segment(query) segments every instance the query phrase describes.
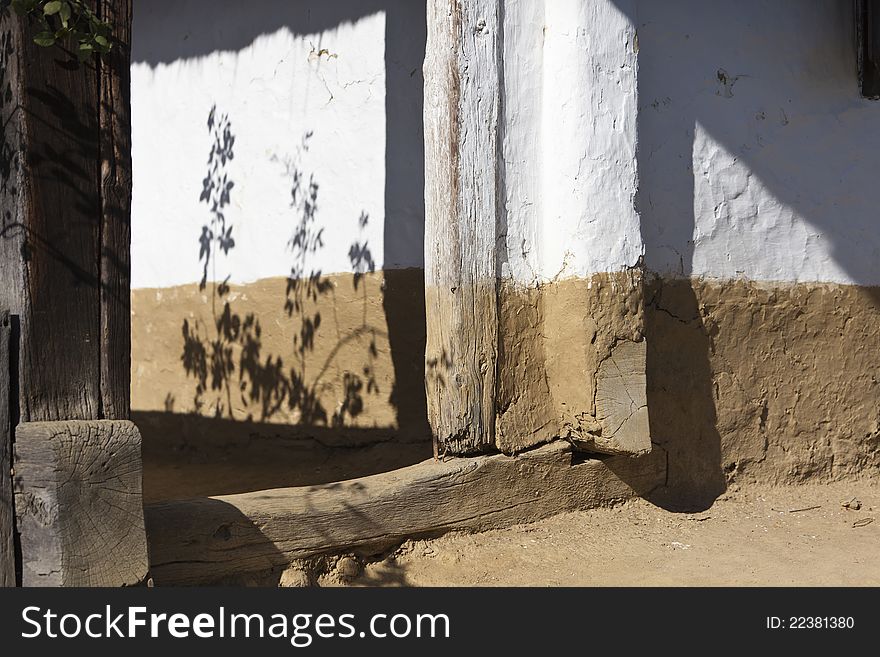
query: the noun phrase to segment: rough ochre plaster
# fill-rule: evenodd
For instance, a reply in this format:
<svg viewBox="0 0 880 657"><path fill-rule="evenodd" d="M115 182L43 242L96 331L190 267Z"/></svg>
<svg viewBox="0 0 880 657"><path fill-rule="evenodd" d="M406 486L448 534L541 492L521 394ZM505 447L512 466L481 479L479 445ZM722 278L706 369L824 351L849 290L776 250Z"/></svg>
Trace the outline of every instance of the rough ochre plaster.
<svg viewBox="0 0 880 657"><path fill-rule="evenodd" d="M880 292L878 288L815 283L784 285L742 281L655 280L648 285L646 302L647 362L647 393L653 442L668 455L668 481L660 499L680 504L710 503L728 481L783 483L876 475L880 460L880 371L876 354L880 353Z"/></svg>
<svg viewBox="0 0 880 657"><path fill-rule="evenodd" d="M362 275L343 274L302 281L291 287L287 278L275 278L215 291L211 284L203 292L197 284L133 291L132 388L137 410L204 415L227 420L299 425L306 434L312 426L337 428L342 435L346 429L382 428L393 434L401 417L410 418L407 429L418 435L418 412L424 413L423 377L420 366L424 352L424 311L422 271L413 269ZM393 355L389 335L388 316L397 323ZM390 296L398 306L389 307L387 301Z"/></svg>
<svg viewBox="0 0 880 657"><path fill-rule="evenodd" d="M637 270L623 272L595 274L588 279L569 279L528 288L514 284L502 285L498 294L500 333L497 401L496 446L509 454L560 437L590 451L637 454L649 451L647 408L645 398L645 351L641 273Z"/></svg>

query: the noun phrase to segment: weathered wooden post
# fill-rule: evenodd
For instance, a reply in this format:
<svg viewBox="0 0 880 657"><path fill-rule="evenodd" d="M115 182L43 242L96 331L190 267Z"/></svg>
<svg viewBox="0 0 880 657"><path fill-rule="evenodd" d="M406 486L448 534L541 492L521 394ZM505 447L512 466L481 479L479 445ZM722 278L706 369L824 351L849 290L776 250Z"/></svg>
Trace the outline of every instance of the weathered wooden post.
<svg viewBox="0 0 880 657"><path fill-rule="evenodd" d="M128 420L130 365L129 261L131 177L129 87L131 0L96 0L91 6L99 18L112 25L114 47L109 55L80 62L62 47L36 46L34 25L5 8L0 19L3 65L3 135L0 244L0 305L17 318L17 380L12 381L15 403L15 505L22 552L23 585L133 585L145 579L147 565L141 501L140 435Z"/></svg>
<svg viewBox="0 0 880 657"><path fill-rule="evenodd" d="M496 218L498 186L496 161L500 99L498 62L500 0L429 0L425 73L425 200L426 204L425 261L427 324L426 372L428 412L435 439L435 453L465 454L488 450L494 443L495 419L495 384L497 357Z"/></svg>
<svg viewBox="0 0 880 657"><path fill-rule="evenodd" d="M8 587L15 586L16 580L14 550L14 519L13 494L11 474L12 440L9 410L10 392L10 357L9 350L10 324L8 312L0 311L0 587Z"/></svg>
<svg viewBox="0 0 880 657"><path fill-rule="evenodd" d="M425 78L426 229L425 254L427 326L426 381L429 416L437 453L460 455L494 449L513 454L556 439L567 439L577 450L634 455L650 452L645 373L646 363L639 218L635 206L636 185L637 43L635 24L609 0L429 0Z"/></svg>

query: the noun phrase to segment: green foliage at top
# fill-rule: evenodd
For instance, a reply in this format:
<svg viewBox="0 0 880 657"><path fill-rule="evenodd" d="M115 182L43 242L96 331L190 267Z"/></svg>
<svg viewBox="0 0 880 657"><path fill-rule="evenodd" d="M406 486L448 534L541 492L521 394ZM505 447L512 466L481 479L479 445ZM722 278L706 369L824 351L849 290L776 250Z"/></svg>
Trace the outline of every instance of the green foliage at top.
<svg viewBox="0 0 880 657"><path fill-rule="evenodd" d="M29 16L35 19L41 28L34 38L36 45L47 47L68 41L74 44L77 56L82 60L89 58L93 53L104 54L111 50L111 27L86 6L82 0L11 0L10 5L20 16Z"/></svg>

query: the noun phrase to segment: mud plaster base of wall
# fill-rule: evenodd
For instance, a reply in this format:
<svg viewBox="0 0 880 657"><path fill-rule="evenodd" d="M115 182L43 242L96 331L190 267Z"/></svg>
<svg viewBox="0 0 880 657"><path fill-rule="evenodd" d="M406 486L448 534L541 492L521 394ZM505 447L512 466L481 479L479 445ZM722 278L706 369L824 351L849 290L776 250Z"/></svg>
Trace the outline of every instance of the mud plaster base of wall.
<svg viewBox="0 0 880 657"><path fill-rule="evenodd" d="M578 281L500 294L501 319L499 444L512 451L556 437L580 419L570 408L588 409L603 336L647 336L646 385L652 442L669 461L667 484L651 494L661 504L705 505L722 491L728 481L786 483L877 474L880 457L880 289L828 284L779 284L655 279L646 284L644 314L622 310L606 320L587 309L616 307L590 296L597 290L615 290ZM161 497L173 477L193 483L192 494L222 494L275 486L321 483L400 467L426 458L430 450L423 393L424 307L420 269L355 277L324 277L331 285L288 317L286 278L232 287L221 305L221 334L212 311L210 289L200 293L197 285L161 290L136 290L133 294L133 406L144 440L145 484ZM267 391L291 389L298 355L293 339L301 334L303 316L314 318L319 310L322 318L305 355L308 377L332 360L319 385L308 384L327 414L327 421L304 423L301 407L269 394L268 419L260 422ZM356 415L346 403L346 372L357 374L371 357L379 392L362 388L363 405ZM228 374L215 380L214 339L226 345ZM203 331L204 360L183 333L184 320ZM252 462L253 476L232 483L243 462ZM153 479L151 463L179 469ZM194 411L202 371L205 383L200 414ZM596 326L605 320L617 328L601 331ZM195 478L187 463L204 469ZM348 450L357 444L369 451Z"/></svg>
<svg viewBox="0 0 880 657"><path fill-rule="evenodd" d="M190 413L241 421L361 428L394 427L402 414L414 419L425 410L423 383L424 323L423 275L415 269L385 273L322 275L291 282L285 278L266 279L247 285L208 284L203 290L196 284L160 289L141 289L132 291L132 403L134 410Z"/></svg>
<svg viewBox="0 0 880 657"><path fill-rule="evenodd" d="M655 446L668 454L668 485L652 494L657 503L708 504L731 481L779 484L877 475L880 457L880 288L824 284L768 284L742 281L654 280L646 288L647 388L651 433Z"/></svg>
<svg viewBox="0 0 880 657"><path fill-rule="evenodd" d="M506 282L501 284L499 292L499 349L496 444L502 452L511 453L561 437L573 441L583 448L604 453L642 453L650 449L645 391L645 354L642 282L640 272L634 270L612 273L597 273L586 279L571 278L527 288Z"/></svg>
<svg viewBox="0 0 880 657"><path fill-rule="evenodd" d="M420 268L367 274L316 275L307 280L267 279L246 285L194 284L162 289L141 289L132 291L132 412L144 438L145 495L151 500L171 496L233 493L273 486L305 485L366 475L419 462L431 453L424 394L424 279Z"/></svg>

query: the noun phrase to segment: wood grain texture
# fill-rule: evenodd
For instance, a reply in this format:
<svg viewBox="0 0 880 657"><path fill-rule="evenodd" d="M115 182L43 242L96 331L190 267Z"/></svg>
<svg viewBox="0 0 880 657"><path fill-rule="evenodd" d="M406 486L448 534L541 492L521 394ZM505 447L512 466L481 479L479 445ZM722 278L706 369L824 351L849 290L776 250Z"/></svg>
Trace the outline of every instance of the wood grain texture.
<svg viewBox="0 0 880 657"><path fill-rule="evenodd" d="M0 308L13 311L19 307L19 292L23 287L23 269L20 265L21 256L18 252L23 246L22 235L24 228L21 222L24 188L23 172L24 130L24 111L20 101L23 95L21 49L20 45L22 34L19 24L10 9L0 11L0 125L2 129L2 146L0 150Z"/></svg>
<svg viewBox="0 0 880 657"><path fill-rule="evenodd" d="M81 63L60 47L46 48L33 44L35 25L5 9L2 15L2 105L3 132L0 249L0 304L18 318L20 329L18 370L19 410L22 422L128 416L129 376L129 289L130 139L128 99L128 39L130 32L130 0L102 0L100 11L114 22L118 42L109 58Z"/></svg>
<svg viewBox="0 0 880 657"><path fill-rule="evenodd" d="M106 421L29 422L17 425L14 451L16 519L21 542L23 586L118 586L138 584L146 578L147 556L142 504L141 441L137 428L129 421Z"/></svg>
<svg viewBox="0 0 880 657"><path fill-rule="evenodd" d="M651 451L646 388L646 341L637 342L622 341L615 346L608 357L600 364L596 379L596 418L602 430L600 435L594 439L593 448L603 453L640 455Z"/></svg>
<svg viewBox="0 0 880 657"><path fill-rule="evenodd" d="M425 65L425 202L426 206L425 261L427 330L426 373L428 413L437 452L462 455L486 450L493 446L495 427L495 384L498 347L496 265L498 123L500 108L500 80L499 61L500 31L499 0L429 0L428 5L428 28Z"/></svg>
<svg viewBox="0 0 880 657"><path fill-rule="evenodd" d="M654 455L636 460L625 457L577 461L566 443L557 442L516 457L496 455L425 462L396 471L324 486L266 490L247 494L166 502L146 506L145 512L151 559L150 573L157 585L193 585L235 581L249 573L280 572L293 561L317 555L353 550L367 553L405 539L457 530L481 531L535 520L567 510L611 503L654 488L665 481L665 460Z"/></svg>
<svg viewBox="0 0 880 657"><path fill-rule="evenodd" d="M100 260L101 292L100 359L102 417L106 419L128 419L130 415L130 375L131 341L130 282L131 203L132 185L130 84L130 50L132 15L132 0L98 0L98 15L113 28L113 49L99 60L100 186L101 210L101 247Z"/></svg>
<svg viewBox="0 0 880 657"><path fill-rule="evenodd" d="M0 587L12 587L16 585L14 542L14 513L11 472L12 437L9 404L11 396L10 381L9 341L11 332L8 312L0 311Z"/></svg>
<svg viewBox="0 0 880 657"><path fill-rule="evenodd" d="M17 147L21 165L14 203L4 209L3 281L12 281L0 295L0 303L20 318L19 368L21 420L94 418L100 416L99 371L99 273L100 207L97 174L98 153L97 88L94 65L78 65L58 48L42 48L31 42L35 27L23 19L12 18L11 31L17 34L14 56L18 70L16 114L20 130Z"/></svg>

